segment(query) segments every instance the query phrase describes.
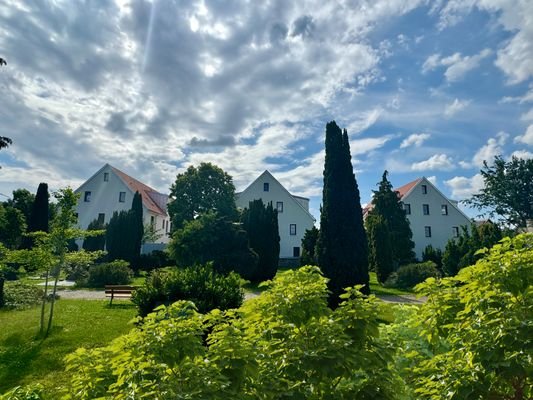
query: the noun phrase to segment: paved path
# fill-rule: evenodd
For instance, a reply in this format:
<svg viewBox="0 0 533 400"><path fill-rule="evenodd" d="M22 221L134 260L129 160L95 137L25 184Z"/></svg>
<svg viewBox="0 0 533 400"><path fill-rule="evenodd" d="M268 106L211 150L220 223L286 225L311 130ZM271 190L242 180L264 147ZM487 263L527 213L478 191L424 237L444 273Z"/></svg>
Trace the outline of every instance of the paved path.
<svg viewBox="0 0 533 400"><path fill-rule="evenodd" d="M57 291L61 298L66 299L100 300L104 300L106 299L104 291L94 290L85 290L81 289L77 290L67 290L69 289ZM385 302L393 303L416 304L424 304L428 299L424 297L418 298L414 295L377 295L378 298ZM260 295L260 292L245 292L245 300L251 299Z"/></svg>

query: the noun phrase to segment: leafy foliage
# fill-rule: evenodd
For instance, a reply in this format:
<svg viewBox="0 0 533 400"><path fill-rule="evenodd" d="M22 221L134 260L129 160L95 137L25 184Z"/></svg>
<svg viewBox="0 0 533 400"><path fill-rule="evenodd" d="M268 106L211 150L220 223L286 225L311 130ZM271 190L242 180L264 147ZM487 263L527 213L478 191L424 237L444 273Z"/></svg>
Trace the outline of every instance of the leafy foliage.
<svg viewBox="0 0 533 400"><path fill-rule="evenodd" d="M402 207L398 193L394 191L392 185L387 177L389 171L384 171L381 182L380 180L378 191L373 191L374 195L372 200L373 208L369 213L381 216L386 222L390 237L390 241L394 266L394 270L400 265L415 261L414 244L412 240L412 232L405 212Z"/></svg>
<svg viewBox="0 0 533 400"><path fill-rule="evenodd" d="M489 166L485 160L483 168L480 171L484 181L484 186L478 194L474 194L466 203L481 210L490 209L487 213L490 217L498 216L502 218L509 224L525 227L527 219L533 219L533 159L521 159L513 156L511 160L507 162L501 155L494 158L494 164Z"/></svg>
<svg viewBox="0 0 533 400"><path fill-rule="evenodd" d="M124 260L133 263L136 259L136 252L135 241L136 235L134 227L134 216L130 209L128 212L123 210L119 212L115 211L107 226L105 238L109 261L120 260Z"/></svg>
<svg viewBox="0 0 533 400"><path fill-rule="evenodd" d="M404 265L399 267L398 270L391 274L389 278L386 282L386 286L404 289L408 289L412 288L418 284L423 282L430 277L435 278L440 277L440 274L435 263L430 261L419 263L415 263Z"/></svg>
<svg viewBox="0 0 533 400"><path fill-rule="evenodd" d="M198 313L192 303L184 301L177 302L145 317L142 324L107 347L89 350L79 349L67 358L67 369L72 378L66 398L84 399L105 397L116 398L148 397L163 399L190 398L217 399L289 399L398 399L402 391L397 385L400 379L389 367L392 360L392 350L380 339L378 328L381 311L380 304L374 297L364 299L357 289L349 289L343 296L343 303L333 312L327 306L328 296L326 282L316 267L305 267L297 271L288 271L278 275L261 296L246 303L240 309L223 312L214 310L205 315Z"/></svg>
<svg viewBox="0 0 533 400"><path fill-rule="evenodd" d="M333 120L326 125L325 156L323 195L323 201L321 212L320 232L317 244L317 253L318 263L325 276L329 278L328 286L331 292L330 305L334 307L339 303L339 295L344 292L344 288L358 284L364 285L360 289L365 293L369 293L368 254L368 245L363 223L359 192L352 165L347 130L342 131Z"/></svg>
<svg viewBox="0 0 533 400"><path fill-rule="evenodd" d="M319 231L314 225L311 229L306 230L302 239L301 247L302 251L300 259L300 263L302 266L309 265L317 265L318 263L316 252L316 246L318 239Z"/></svg>
<svg viewBox="0 0 533 400"><path fill-rule="evenodd" d="M100 234L93 236L86 237L83 242L82 248L87 251L103 251L105 247L105 234L106 226L103 221L97 220L99 219L95 219L90 222L87 228L88 231L98 231Z"/></svg>
<svg viewBox="0 0 533 400"><path fill-rule="evenodd" d="M417 287L420 293L429 297L428 301L417 311L414 326L426 343L419 349L412 348L409 356L410 362L406 376L415 389L416 398L423 399L529 399L533 397L532 358L533 351L531 311L533 307L531 292L533 277L533 234L523 234L512 239L506 238L489 251L481 250L487 254L474 265L463 269L456 276L439 280L430 279Z"/></svg>
<svg viewBox="0 0 533 400"><path fill-rule="evenodd" d="M87 286L101 288L107 285L125 285L131 283L133 273L129 266L128 262L121 260L113 260L115 261L95 265L90 268L87 280Z"/></svg>
<svg viewBox="0 0 533 400"><path fill-rule="evenodd" d="M280 242L277 210L274 210L270 202L266 207L260 199L249 202L249 207L244 209L241 218L243 228L247 234L250 248L258 254L258 263L254 274L246 278L254 282L259 282L272 279L275 275L277 271L279 260Z"/></svg>
<svg viewBox="0 0 533 400"><path fill-rule="evenodd" d="M439 271L442 271L442 261L443 253L441 249L437 248L436 249L431 245L427 245L423 251L422 254L422 260L423 262L430 261L434 262L436 266Z"/></svg>
<svg viewBox="0 0 533 400"><path fill-rule="evenodd" d="M204 313L216 308L222 310L239 307L242 303L244 296L239 275L232 273L225 275L219 274L214 271L212 265L208 263L207 265L177 269L170 273L155 271L147 278L144 285L136 290L132 300L139 308L139 315L144 316L151 312L158 306L163 304L169 305L178 300L188 300L193 302L199 311Z"/></svg>
<svg viewBox="0 0 533 400"><path fill-rule="evenodd" d="M377 278L380 283L384 283L388 278L390 274L394 271L393 252L390 233L387 222L380 214L371 213L367 218L365 222L369 244L369 268L376 272Z"/></svg>
<svg viewBox="0 0 533 400"><path fill-rule="evenodd" d="M22 242L23 235L26 231L26 222L23 214L19 209L12 207L7 207L3 208L0 208L0 242L10 249L18 249Z"/></svg>
<svg viewBox="0 0 533 400"><path fill-rule="evenodd" d="M245 231L241 229L239 225L233 223L224 217L219 217L215 212L208 212L191 221L186 222L182 228L174 232L172 239L168 246L170 257L175 260L178 265L183 267L187 266L204 264L208 262L213 262L214 270L220 273L237 272L244 278L248 280L253 278L256 273L258 258L257 254L248 247L248 240Z"/></svg>
<svg viewBox="0 0 533 400"><path fill-rule="evenodd" d="M170 189L170 196L172 200L168 205L168 210L172 220L173 229L179 229L183 227L185 222L191 221L200 215L212 211L216 212L219 216L227 218L232 221L237 218L237 212L235 204L235 188L231 176L215 165L208 163L202 163L197 167L191 166L182 174L178 174L174 183Z"/></svg>

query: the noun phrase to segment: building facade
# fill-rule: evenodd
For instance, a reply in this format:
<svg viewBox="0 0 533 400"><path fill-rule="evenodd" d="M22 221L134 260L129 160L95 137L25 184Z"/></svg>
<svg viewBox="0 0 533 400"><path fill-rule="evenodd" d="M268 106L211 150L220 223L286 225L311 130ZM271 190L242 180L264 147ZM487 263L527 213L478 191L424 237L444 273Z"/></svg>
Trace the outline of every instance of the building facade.
<svg viewBox="0 0 533 400"><path fill-rule="evenodd" d="M143 253L163 247L169 241L170 219L167 210L168 196L157 191L108 164L106 164L74 192L81 194L76 209L78 220L78 224L81 229L87 229L89 223L96 219L108 224L115 211L130 210L134 194L138 191L142 197L144 225L152 225L158 238L155 243L146 243L143 247Z"/></svg>
<svg viewBox="0 0 533 400"><path fill-rule="evenodd" d="M242 192L236 194L236 204L238 208L243 209L248 207L250 202L254 200L261 199L264 204L272 203L273 207L277 208L280 240L280 259L286 259L299 258L301 253L301 241L306 230L312 228L315 222L314 218L309 211L309 199L291 194L277 181L269 171L265 171Z"/></svg>
<svg viewBox="0 0 533 400"><path fill-rule="evenodd" d="M445 246L449 239L459 236L463 225L470 228L471 221L458 207L457 201L450 200L439 191L437 187L424 177L422 177L393 190L398 193L407 217L409 221L415 245L416 258L420 259L426 246L431 245L444 251ZM364 217L372 208L372 204L364 208Z"/></svg>

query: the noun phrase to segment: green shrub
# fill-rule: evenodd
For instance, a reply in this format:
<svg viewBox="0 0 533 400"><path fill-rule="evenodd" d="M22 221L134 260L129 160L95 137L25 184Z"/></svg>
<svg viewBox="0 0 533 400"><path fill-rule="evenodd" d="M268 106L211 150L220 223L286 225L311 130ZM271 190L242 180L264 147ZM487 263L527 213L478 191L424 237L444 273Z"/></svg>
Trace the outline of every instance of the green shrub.
<svg viewBox="0 0 533 400"><path fill-rule="evenodd" d="M148 254L140 254L138 265L139 265L139 269L147 271L172 265L173 263L169 258L168 254L166 252L159 250L155 250Z"/></svg>
<svg viewBox="0 0 533 400"><path fill-rule="evenodd" d="M169 305L178 300L188 300L194 302L200 312L207 312L216 308L223 310L239 307L242 303L244 294L240 286L241 279L237 273L230 273L226 275L219 274L213 271L212 263L201 266L197 266L181 269L168 273L156 271L147 278L144 286L135 291L132 301L139 307L139 315L144 316L151 312L157 306L163 304Z"/></svg>
<svg viewBox="0 0 533 400"><path fill-rule="evenodd" d="M127 266L129 265L126 261L120 260L116 260L111 262L95 265L89 269L89 275L87 281L87 286L92 287L103 287L106 285L121 285L128 284L131 282L133 274L132 270Z"/></svg>
<svg viewBox="0 0 533 400"><path fill-rule="evenodd" d="M415 263L404 265L398 268L398 270L391 274L384 286L405 289L412 288L418 284L425 281L428 277L439 277L440 274L435 263L431 261L427 261L422 263Z"/></svg>
<svg viewBox="0 0 533 400"><path fill-rule="evenodd" d="M42 299L44 292L42 287L34 285L26 284L16 281L14 282L5 282L4 293L4 305L8 308L24 308L39 304Z"/></svg>

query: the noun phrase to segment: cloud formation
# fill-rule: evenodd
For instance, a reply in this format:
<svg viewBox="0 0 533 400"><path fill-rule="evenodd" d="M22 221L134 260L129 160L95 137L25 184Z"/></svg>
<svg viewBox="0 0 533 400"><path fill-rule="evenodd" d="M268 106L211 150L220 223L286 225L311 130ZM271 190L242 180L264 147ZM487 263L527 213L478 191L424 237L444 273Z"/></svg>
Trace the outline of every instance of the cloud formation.
<svg viewBox="0 0 533 400"><path fill-rule="evenodd" d="M456 82L460 80L470 71L478 67L483 59L487 58L492 53L490 49L483 49L480 53L470 56L462 56L459 52L447 57L441 57L440 54L433 54L427 58L422 67L422 72L426 73L433 70L438 67L447 67L444 74L448 82Z"/></svg>
<svg viewBox="0 0 533 400"><path fill-rule="evenodd" d="M435 154L426 160L414 163L411 166L411 170L416 171L439 170L450 170L454 168L454 164L452 159L445 154Z"/></svg>
<svg viewBox="0 0 533 400"><path fill-rule="evenodd" d="M400 148L406 148L411 146L420 147L425 140L429 139L430 135L426 133L420 133L418 134L412 134L402 141L400 145Z"/></svg>
<svg viewBox="0 0 533 400"><path fill-rule="evenodd" d="M446 105L444 112L445 116L450 117L451 117L465 109L470 103L470 100L460 100L456 97L453 102L449 104Z"/></svg>

